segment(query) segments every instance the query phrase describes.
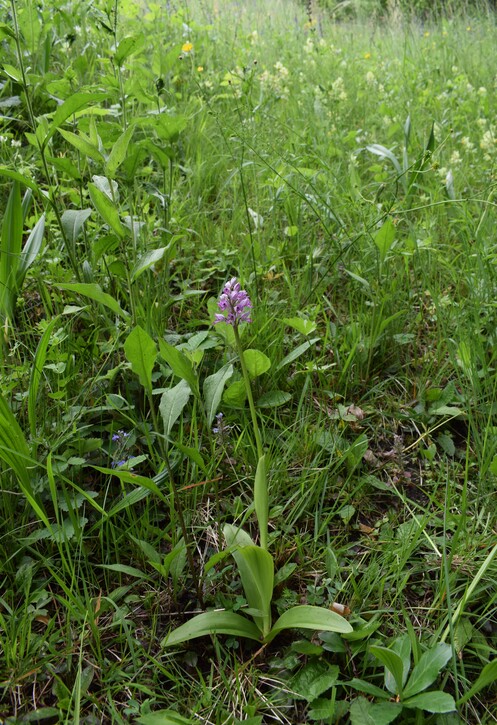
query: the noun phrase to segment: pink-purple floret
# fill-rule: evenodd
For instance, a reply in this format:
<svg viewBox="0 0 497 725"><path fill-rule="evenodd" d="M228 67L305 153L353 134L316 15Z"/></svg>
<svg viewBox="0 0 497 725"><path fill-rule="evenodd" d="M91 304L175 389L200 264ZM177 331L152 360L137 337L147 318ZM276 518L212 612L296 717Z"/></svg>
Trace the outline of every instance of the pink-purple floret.
<svg viewBox="0 0 497 725"><path fill-rule="evenodd" d="M227 282L219 299L218 306L221 311L228 314L215 314L214 323L225 322L233 326L237 325L242 322L252 323L249 310L253 306L246 291L242 290L236 278L232 278L229 282Z"/></svg>

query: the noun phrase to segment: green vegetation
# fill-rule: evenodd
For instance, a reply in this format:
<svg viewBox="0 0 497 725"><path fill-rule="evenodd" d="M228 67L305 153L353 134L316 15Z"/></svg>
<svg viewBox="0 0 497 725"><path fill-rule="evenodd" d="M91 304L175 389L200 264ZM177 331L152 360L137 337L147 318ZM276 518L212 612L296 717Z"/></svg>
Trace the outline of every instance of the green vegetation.
<svg viewBox="0 0 497 725"><path fill-rule="evenodd" d="M13 723L139 723L143 725L267 723L491 723L497 721L497 547L496 290L497 88L496 23L489 4L477 3L419 3L270 1L2 0L0 109L0 722ZM251 299L250 321L215 322L222 287L235 276Z"/></svg>

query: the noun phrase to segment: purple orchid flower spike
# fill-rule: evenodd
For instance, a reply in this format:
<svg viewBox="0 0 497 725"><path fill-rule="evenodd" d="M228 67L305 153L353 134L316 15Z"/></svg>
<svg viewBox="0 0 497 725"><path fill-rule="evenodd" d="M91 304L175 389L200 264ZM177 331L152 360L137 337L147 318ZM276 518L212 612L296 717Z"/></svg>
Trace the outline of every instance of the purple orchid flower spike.
<svg viewBox="0 0 497 725"><path fill-rule="evenodd" d="M251 301L246 291L242 289L235 276L225 286L218 302L218 307L224 314L216 313L214 320L214 324L224 322L235 327L242 322L252 323L249 310L252 306Z"/></svg>

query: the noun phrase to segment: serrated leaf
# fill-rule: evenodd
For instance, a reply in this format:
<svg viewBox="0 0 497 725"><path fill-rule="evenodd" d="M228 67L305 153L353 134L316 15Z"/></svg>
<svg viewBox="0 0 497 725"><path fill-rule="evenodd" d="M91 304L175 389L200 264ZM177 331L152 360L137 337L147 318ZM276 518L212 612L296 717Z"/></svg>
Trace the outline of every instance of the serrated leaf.
<svg viewBox="0 0 497 725"><path fill-rule="evenodd" d="M250 377L254 378L259 376L268 371L271 366L271 361L265 354L258 350L254 349L248 349L243 352L243 356L246 367Z"/></svg>
<svg viewBox="0 0 497 725"><path fill-rule="evenodd" d="M124 344L124 350L127 358L131 365L133 372L138 375L141 385L150 391L152 388L152 382L151 377L153 368L158 354L155 342L145 330L137 325L128 336Z"/></svg>
<svg viewBox="0 0 497 725"><path fill-rule="evenodd" d="M399 703L372 703L363 697L359 697L352 702L350 706L350 719L351 725L388 725L396 719L402 710L402 705Z"/></svg>
<svg viewBox="0 0 497 725"><path fill-rule="evenodd" d="M229 363L212 375L208 376L204 381L203 391L204 393L204 400L208 424L211 425L218 410L219 403L222 397L225 384L233 374L233 365Z"/></svg>
<svg viewBox="0 0 497 725"><path fill-rule="evenodd" d="M337 665L330 666L319 660L310 660L292 679L290 683L290 687L297 696L295 699L304 699L311 702L328 689L336 684L339 676L339 669Z"/></svg>
<svg viewBox="0 0 497 725"><path fill-rule="evenodd" d="M159 408L163 420L165 436L169 437L171 430L187 403L191 393L190 387L185 380L181 380L178 384L169 390L165 391L162 396Z"/></svg>

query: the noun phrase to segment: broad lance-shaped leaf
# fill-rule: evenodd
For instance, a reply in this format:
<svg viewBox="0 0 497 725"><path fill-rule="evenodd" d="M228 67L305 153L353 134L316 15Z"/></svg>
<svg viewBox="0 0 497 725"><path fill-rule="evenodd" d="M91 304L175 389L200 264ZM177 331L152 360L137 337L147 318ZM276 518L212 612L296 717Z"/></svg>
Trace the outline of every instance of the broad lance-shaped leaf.
<svg viewBox="0 0 497 725"><path fill-rule="evenodd" d="M147 252L138 259L131 273L131 280L134 281L144 272L152 266L160 261L170 246L168 246L155 249Z"/></svg>
<svg viewBox="0 0 497 725"><path fill-rule="evenodd" d="M396 638L390 648L394 652L401 658L403 668L402 675L402 687L404 687L408 677L411 666L411 642L409 634L404 635ZM397 694L397 687L393 676L389 669L385 669L385 685L388 691L393 694Z"/></svg>
<svg viewBox="0 0 497 725"><path fill-rule="evenodd" d="M187 382L195 395L198 395L198 381L197 376L191 363L184 353L168 343L164 340L160 338L159 345L160 355L173 371L174 375Z"/></svg>
<svg viewBox="0 0 497 725"><path fill-rule="evenodd" d="M380 254L380 259L383 263L395 239L395 228L392 220L388 218L374 236L374 242L378 249Z"/></svg>
<svg viewBox="0 0 497 725"><path fill-rule="evenodd" d="M266 467L266 455L263 455L259 460L256 471L254 487L254 503L259 527L261 548L267 549L268 543L268 511L269 507L268 500L267 480Z"/></svg>
<svg viewBox="0 0 497 725"><path fill-rule="evenodd" d="M19 182L15 181L11 188L6 207L2 226L0 248L0 317L12 319L15 301L17 272L21 253L23 224L22 205Z"/></svg>
<svg viewBox="0 0 497 725"><path fill-rule="evenodd" d="M403 679L404 667L402 657L391 649L385 647L373 645L370 649L371 654L378 658L393 677L395 684L395 692L393 688L389 690L396 695L402 695L403 689ZM390 682L387 676L385 674L385 683L388 689L390 687Z"/></svg>
<svg viewBox="0 0 497 725"><path fill-rule="evenodd" d="M105 166L105 172L107 176L113 178L117 170L126 157L127 149L134 131L133 126L129 126L119 137L113 145Z"/></svg>
<svg viewBox="0 0 497 725"><path fill-rule="evenodd" d="M94 283L67 283L63 284L57 284L58 288L80 294L89 298L103 305L108 308L113 312L118 315L125 318L129 318L129 313L121 308L118 302L110 295L104 292L98 284Z"/></svg>
<svg viewBox="0 0 497 725"><path fill-rule="evenodd" d="M457 705L459 706L467 701L481 690L488 686L497 680L497 659L495 659L485 665L478 678L468 691L458 700Z"/></svg>
<svg viewBox="0 0 497 725"><path fill-rule="evenodd" d="M61 220L64 231L69 241L74 244L82 230L85 223L93 211L89 208L85 209L63 211Z"/></svg>
<svg viewBox="0 0 497 725"><path fill-rule="evenodd" d="M23 248L20 258L17 275L17 287L20 288L24 279L26 273L38 254L42 245L45 227L45 214L43 214L33 228Z"/></svg>
<svg viewBox="0 0 497 725"><path fill-rule="evenodd" d="M157 348L155 343L148 333L139 326L136 326L132 331L127 338L124 344L124 350L127 358L131 365L132 369L138 376L143 387L150 391L152 390L152 382L151 378L152 372L158 353Z"/></svg>
<svg viewBox="0 0 497 725"><path fill-rule="evenodd" d="M266 550L254 545L255 546L244 546L235 549L232 553L237 565L240 575L246 599L253 613L253 619L264 636L268 636L271 625L271 617L270 608L273 591L274 575L274 563L272 557Z"/></svg>
<svg viewBox="0 0 497 725"><path fill-rule="evenodd" d="M227 364L214 374L207 377L204 382L204 398L208 424L211 425L217 412L218 406L221 399L224 387L227 381L233 375L233 364Z"/></svg>
<svg viewBox="0 0 497 725"><path fill-rule="evenodd" d="M224 634L239 637L243 637L255 640L260 642L260 633L255 624L244 617L236 613L228 611L210 611L198 615L192 618L176 629L171 631L165 638L161 644L165 647L170 647L198 637L215 634Z"/></svg>
<svg viewBox="0 0 497 725"><path fill-rule="evenodd" d="M292 608L283 613L275 623L264 641L269 643L280 632L285 629L308 629L316 631L326 631L342 633L348 633L352 631L352 626L341 616L330 610L320 607L308 605L301 605Z"/></svg>
<svg viewBox="0 0 497 725"><path fill-rule="evenodd" d="M422 709L432 713L444 713L451 712L456 710L456 704L451 694L441 691L431 691L417 694L413 697L402 701L402 704L406 707L411 708Z"/></svg>
<svg viewBox="0 0 497 725"><path fill-rule="evenodd" d="M65 121L79 111L89 106L98 104L101 101L107 100L107 94L103 92L98 93L94 92L90 93L83 92L73 94L60 106L59 106L54 114L48 133L44 140L45 145L57 128L62 125Z"/></svg>
<svg viewBox="0 0 497 725"><path fill-rule="evenodd" d="M179 417L183 409L187 403L191 392L190 387L186 381L181 380L177 385L170 389L165 391L162 396L159 408L164 424L164 430L166 437L169 437L172 428Z"/></svg>
<svg viewBox="0 0 497 725"><path fill-rule="evenodd" d="M411 675L405 687L403 695L405 699L417 694L428 688L436 679L440 671L447 663L451 657L452 653L452 647L445 643L439 643L435 647L425 651L412 671Z"/></svg>
<svg viewBox="0 0 497 725"><path fill-rule="evenodd" d="M119 214L115 206L105 193L103 193L95 184L91 183L88 186L89 193L92 201L101 217L118 236L122 238L126 237L126 230L120 219Z"/></svg>

